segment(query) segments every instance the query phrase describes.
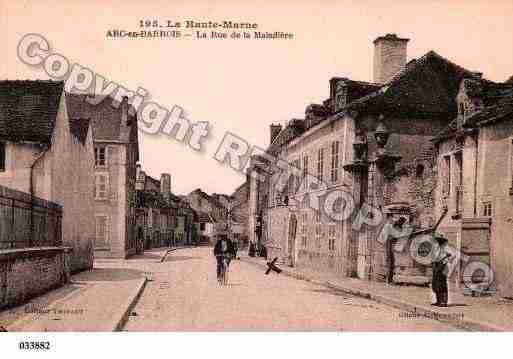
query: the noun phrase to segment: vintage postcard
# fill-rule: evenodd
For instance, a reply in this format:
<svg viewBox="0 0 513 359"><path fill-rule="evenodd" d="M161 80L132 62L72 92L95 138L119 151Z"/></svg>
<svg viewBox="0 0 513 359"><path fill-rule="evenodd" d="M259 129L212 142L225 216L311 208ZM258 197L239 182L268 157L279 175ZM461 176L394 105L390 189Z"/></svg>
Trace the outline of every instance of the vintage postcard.
<svg viewBox="0 0 513 359"><path fill-rule="evenodd" d="M0 0L0 327L0 343L16 333L15 350L20 353L53 351L59 339L34 339L29 334L72 332L90 333L123 332L128 342L143 338L145 333L198 332L304 332L333 332L342 338L352 332L426 332L513 331L513 4L509 1L392 1L283 0L271 1L58 0L22 1Z"/></svg>

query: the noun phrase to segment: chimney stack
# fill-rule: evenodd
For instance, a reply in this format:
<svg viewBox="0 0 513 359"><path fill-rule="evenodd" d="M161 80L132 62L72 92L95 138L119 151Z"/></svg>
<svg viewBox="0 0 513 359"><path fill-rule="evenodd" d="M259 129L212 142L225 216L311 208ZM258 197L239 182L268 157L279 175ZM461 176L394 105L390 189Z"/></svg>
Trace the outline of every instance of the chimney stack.
<svg viewBox="0 0 513 359"><path fill-rule="evenodd" d="M168 199L170 198L171 190L171 178L170 174L166 173L162 173L161 176L160 180L161 192L164 197Z"/></svg>
<svg viewBox="0 0 513 359"><path fill-rule="evenodd" d="M387 34L387 35L376 38L373 43L374 43L373 78L374 83L384 84L391 80L396 74L404 69L406 65L407 53L407 42L410 40L405 38L400 38L395 34Z"/></svg>
<svg viewBox="0 0 513 359"><path fill-rule="evenodd" d="M138 190L143 191L145 188L146 175L144 171L142 171L141 166L142 165L138 164L136 166L136 180L135 189Z"/></svg>
<svg viewBox="0 0 513 359"><path fill-rule="evenodd" d="M270 143L273 143L274 140L281 131L282 129L282 125L280 124L271 124L270 127Z"/></svg>
<svg viewBox="0 0 513 359"><path fill-rule="evenodd" d="M128 98L129 97L125 96L122 98L121 107L121 121L122 125L127 126L128 126L128 111L129 107L128 102Z"/></svg>

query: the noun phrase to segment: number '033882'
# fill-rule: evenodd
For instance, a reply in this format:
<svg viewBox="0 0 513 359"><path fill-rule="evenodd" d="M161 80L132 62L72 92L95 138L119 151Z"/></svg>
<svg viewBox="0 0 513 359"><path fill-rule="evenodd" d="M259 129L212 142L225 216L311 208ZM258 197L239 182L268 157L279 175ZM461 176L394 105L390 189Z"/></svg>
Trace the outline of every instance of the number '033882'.
<svg viewBox="0 0 513 359"><path fill-rule="evenodd" d="M22 350L49 350L50 348L50 342L39 342L27 341L25 342L20 342L19 345L19 349Z"/></svg>

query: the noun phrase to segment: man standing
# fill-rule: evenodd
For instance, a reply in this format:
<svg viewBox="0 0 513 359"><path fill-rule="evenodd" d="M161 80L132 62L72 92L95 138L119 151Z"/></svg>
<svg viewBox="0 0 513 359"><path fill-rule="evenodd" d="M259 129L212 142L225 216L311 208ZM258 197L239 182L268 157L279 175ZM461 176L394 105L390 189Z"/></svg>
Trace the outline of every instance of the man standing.
<svg viewBox="0 0 513 359"><path fill-rule="evenodd" d="M379 242L384 243L385 247L385 259L386 271L385 275L387 284L392 284L393 280L395 264L394 251L394 245L397 241L397 235L402 233L406 220L406 217L401 216L396 220L392 223L387 223L381 232Z"/></svg>
<svg viewBox="0 0 513 359"><path fill-rule="evenodd" d="M433 273L432 282L432 289L436 296L436 303L432 304L433 306L447 307L448 297L447 270L446 272L447 263L450 261L451 255L448 251L448 240L440 233L435 233L434 238L439 247L437 254L432 264Z"/></svg>

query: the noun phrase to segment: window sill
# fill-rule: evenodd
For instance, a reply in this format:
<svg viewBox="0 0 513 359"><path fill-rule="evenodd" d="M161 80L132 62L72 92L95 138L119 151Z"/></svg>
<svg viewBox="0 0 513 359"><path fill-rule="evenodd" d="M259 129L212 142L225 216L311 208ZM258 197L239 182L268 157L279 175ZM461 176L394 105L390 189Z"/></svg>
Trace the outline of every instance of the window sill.
<svg viewBox="0 0 513 359"><path fill-rule="evenodd" d="M94 251L109 251L112 249L109 247L94 247Z"/></svg>

